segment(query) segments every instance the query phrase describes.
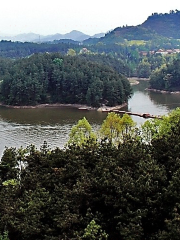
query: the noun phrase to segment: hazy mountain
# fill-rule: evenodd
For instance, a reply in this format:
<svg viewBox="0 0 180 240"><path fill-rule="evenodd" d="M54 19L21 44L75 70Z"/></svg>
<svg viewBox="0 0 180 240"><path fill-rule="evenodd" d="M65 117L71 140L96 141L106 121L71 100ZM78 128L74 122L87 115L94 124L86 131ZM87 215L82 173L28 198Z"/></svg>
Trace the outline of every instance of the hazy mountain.
<svg viewBox="0 0 180 240"><path fill-rule="evenodd" d="M6 40L18 41L23 42L27 42L25 41L30 42L34 40L34 39L38 39L43 36L38 35L40 34L30 33L22 33L24 34L19 34L15 36L9 37L10 38Z"/></svg>
<svg viewBox="0 0 180 240"><path fill-rule="evenodd" d="M56 40L67 39L75 41L81 42L87 39L91 38L92 37L89 35L85 34L82 32L75 30L74 30L70 32L65 34L59 34L51 35L41 38L41 41L52 41ZM104 33L97 33L99 34L95 34L92 38L99 38L105 35Z"/></svg>
<svg viewBox="0 0 180 240"><path fill-rule="evenodd" d="M94 35L90 38L100 38L105 36L105 33L99 33Z"/></svg>
<svg viewBox="0 0 180 240"><path fill-rule="evenodd" d="M46 42L50 41L59 40L64 38L64 35L62 34L57 33L53 35L41 36L40 39L36 38L33 40L31 41L36 42Z"/></svg>
<svg viewBox="0 0 180 240"><path fill-rule="evenodd" d="M82 41L86 39L90 38L90 36L83 33L79 31L74 30L70 32L71 33L64 34L64 39L71 39L75 41Z"/></svg>
<svg viewBox="0 0 180 240"><path fill-rule="evenodd" d="M10 36L4 35L0 36L0 40L7 40L25 42L46 42L58 40L64 39L63 40L67 39L75 41L81 42L91 37L91 36L79 31L75 30L74 30L70 32L65 34L55 33L57 34L43 36L43 35L33 33L29 33L19 34L15 36ZM94 38L98 38L104 36L104 33L99 33L92 36Z"/></svg>
<svg viewBox="0 0 180 240"><path fill-rule="evenodd" d="M71 40L80 42L90 37L90 36L83 33L79 31L74 30L69 33L63 34L56 33L58 34L43 36L45 37L41 37L40 42L46 42L58 40L65 39L69 39ZM39 39L34 39L34 43L35 42L39 41Z"/></svg>

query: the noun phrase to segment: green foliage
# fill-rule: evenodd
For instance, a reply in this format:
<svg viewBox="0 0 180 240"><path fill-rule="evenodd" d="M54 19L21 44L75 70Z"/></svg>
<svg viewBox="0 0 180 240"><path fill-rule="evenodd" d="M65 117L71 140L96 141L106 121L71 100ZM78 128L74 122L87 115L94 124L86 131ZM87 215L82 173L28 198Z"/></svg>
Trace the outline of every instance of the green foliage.
<svg viewBox="0 0 180 240"><path fill-rule="evenodd" d="M119 138L119 136L122 130L121 118L120 115L117 114L112 112L113 113L108 113L108 115L104 121L101 127L101 130L100 130L102 134L106 137L112 142L114 139L117 142Z"/></svg>
<svg viewBox="0 0 180 240"><path fill-rule="evenodd" d="M163 116L162 119L158 119L148 120L141 126L142 130L142 136L144 140L149 142L153 139L161 137L164 135L166 135L173 130L172 129L172 128L176 129L180 120L180 108L177 108L171 112L168 116Z"/></svg>
<svg viewBox="0 0 180 240"><path fill-rule="evenodd" d="M22 42L15 42L3 40L0 41L1 57L14 59L18 59L28 57L34 54L39 53L44 53L61 52L61 54L66 54L69 48L70 49L77 49L77 51L79 51L81 47L73 42L67 42L67 43L59 41L54 41L52 45L52 42L46 43L42 43Z"/></svg>
<svg viewBox="0 0 180 240"><path fill-rule="evenodd" d="M68 49L67 54L67 55L71 56L75 56L76 55L76 51L73 49Z"/></svg>
<svg viewBox="0 0 180 240"><path fill-rule="evenodd" d="M132 120L131 116L125 113L125 115L124 113L121 119L121 122L123 130L123 133L133 135L133 128L135 127L136 123Z"/></svg>
<svg viewBox="0 0 180 240"><path fill-rule="evenodd" d="M150 63L146 61L143 59L142 62L140 62L137 68L137 76L141 78L148 78L150 76L151 72L151 67Z"/></svg>
<svg viewBox="0 0 180 240"><path fill-rule="evenodd" d="M180 90L180 80L179 82L180 74L180 70L179 72L180 66L180 59L174 59L173 62L162 66L160 68L153 72L151 76L150 77L150 87L155 89L171 91L176 91Z"/></svg>
<svg viewBox="0 0 180 240"><path fill-rule="evenodd" d="M140 45L144 45L145 43L145 41L143 40L129 40L131 41L126 41L126 44L130 46L135 45L139 46Z"/></svg>
<svg viewBox="0 0 180 240"><path fill-rule="evenodd" d="M92 131L92 127L91 126L85 117L84 118L78 121L77 125L73 126L70 133L68 144L69 145L73 144L74 145L78 146L82 146L82 145L87 143L88 141L92 143L96 143L96 138L97 140L96 134Z"/></svg>
<svg viewBox="0 0 180 240"><path fill-rule="evenodd" d="M59 58L55 58L53 61L53 63L54 63L61 66L63 62L63 59Z"/></svg>
<svg viewBox="0 0 180 240"><path fill-rule="evenodd" d="M129 68L125 61L124 61L116 56L112 56L111 54L99 54L95 53L97 54L84 54L80 55L81 58L89 61L96 62L99 64L108 66L112 68L119 73L124 75L127 76L129 72Z"/></svg>
<svg viewBox="0 0 180 240"><path fill-rule="evenodd" d="M82 238L83 239L93 240L94 238L94 240L99 239L99 240L108 239L108 235L102 230L100 225L96 224L96 223L93 219L88 225Z"/></svg>
<svg viewBox="0 0 180 240"><path fill-rule="evenodd" d="M7 184L9 180L12 181L12 178L14 182L16 178L17 179L18 174L18 170L17 166L18 164L17 153L15 148L9 148L11 149L6 148L1 159L0 170L0 180L2 184L4 182L7 181Z"/></svg>
<svg viewBox="0 0 180 240"><path fill-rule="evenodd" d="M109 113L108 114L101 127L100 131L102 135L102 136L106 137L109 141L117 144L118 143L125 137L125 135L134 133L133 132L132 129L135 125L135 123L132 119L128 114L124 114L122 118L121 119L120 115L113 112Z"/></svg>
<svg viewBox="0 0 180 240"><path fill-rule="evenodd" d="M2 184L4 185L2 186L7 186L11 185L12 186L16 186L18 183L16 179L11 179L6 181L5 180Z"/></svg>
<svg viewBox="0 0 180 240"><path fill-rule="evenodd" d="M8 233L7 231L4 231L3 236L1 233L0 236L0 240L9 240Z"/></svg>

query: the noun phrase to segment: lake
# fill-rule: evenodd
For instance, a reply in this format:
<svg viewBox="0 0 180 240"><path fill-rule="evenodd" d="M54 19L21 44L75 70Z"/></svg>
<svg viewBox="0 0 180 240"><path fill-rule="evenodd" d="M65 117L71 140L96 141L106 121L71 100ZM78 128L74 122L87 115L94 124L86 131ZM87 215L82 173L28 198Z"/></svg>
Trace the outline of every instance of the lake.
<svg viewBox="0 0 180 240"><path fill-rule="evenodd" d="M33 143L38 149L46 140L51 149L58 147L62 148L68 140L68 136L71 128L81 119L85 116L93 128L97 130L108 114L104 112L90 111L84 111L73 108L48 108L26 109L14 109L2 107L0 109L0 154L1 156L6 146L9 147L25 147ZM180 107L180 94L167 94L147 91L148 81L141 81L138 85L133 85L133 94L128 103L128 106L122 109L128 111L142 113L149 113L155 115L165 115L177 107ZM133 119L139 124L143 123L145 119L139 117L133 116Z"/></svg>

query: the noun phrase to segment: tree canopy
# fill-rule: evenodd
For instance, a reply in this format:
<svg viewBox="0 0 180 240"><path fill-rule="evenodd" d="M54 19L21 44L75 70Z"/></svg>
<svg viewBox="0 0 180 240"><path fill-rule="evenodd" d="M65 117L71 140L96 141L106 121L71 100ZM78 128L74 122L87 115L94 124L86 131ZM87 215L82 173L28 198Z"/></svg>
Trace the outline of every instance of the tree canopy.
<svg viewBox="0 0 180 240"><path fill-rule="evenodd" d="M109 66L96 63L77 56L65 56L58 53L50 54L49 52L44 54L35 54L28 58L13 61L7 66L3 65L1 66L3 70L1 74L1 98L4 103L10 105L35 105L41 103L51 103L86 104L90 106L99 107L102 103L110 106L122 104L127 101L131 94L131 87L126 77L119 73Z"/></svg>

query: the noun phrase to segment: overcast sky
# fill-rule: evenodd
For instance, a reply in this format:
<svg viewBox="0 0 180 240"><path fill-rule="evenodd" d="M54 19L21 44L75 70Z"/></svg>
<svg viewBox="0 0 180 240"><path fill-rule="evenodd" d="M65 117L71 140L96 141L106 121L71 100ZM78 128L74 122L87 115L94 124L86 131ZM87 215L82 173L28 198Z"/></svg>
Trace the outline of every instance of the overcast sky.
<svg viewBox="0 0 180 240"><path fill-rule="evenodd" d="M137 25L143 23L153 12L162 13L169 13L170 10L180 9L180 0L167 0L163 1L159 0L88 0L32 0L28 1L22 0L2 0L0 7L0 35L5 34L14 34L27 33L31 32L44 35L59 33L67 33L73 30L79 30L86 34L92 35L96 33L106 32L120 26L126 25Z"/></svg>

